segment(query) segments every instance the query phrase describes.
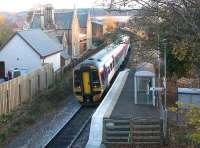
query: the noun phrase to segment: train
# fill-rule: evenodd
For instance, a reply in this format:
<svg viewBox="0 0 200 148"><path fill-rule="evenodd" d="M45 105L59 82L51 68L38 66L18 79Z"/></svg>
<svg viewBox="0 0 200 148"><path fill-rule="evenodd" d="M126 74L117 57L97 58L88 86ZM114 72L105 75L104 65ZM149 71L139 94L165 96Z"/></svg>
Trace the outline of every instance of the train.
<svg viewBox="0 0 200 148"><path fill-rule="evenodd" d="M104 48L103 49L76 66L73 71L73 89L76 99L83 105L97 104L101 102L103 93L108 89L111 83L111 81L118 70L125 60L126 57L130 48L130 37L126 35L120 35L115 41Z"/></svg>

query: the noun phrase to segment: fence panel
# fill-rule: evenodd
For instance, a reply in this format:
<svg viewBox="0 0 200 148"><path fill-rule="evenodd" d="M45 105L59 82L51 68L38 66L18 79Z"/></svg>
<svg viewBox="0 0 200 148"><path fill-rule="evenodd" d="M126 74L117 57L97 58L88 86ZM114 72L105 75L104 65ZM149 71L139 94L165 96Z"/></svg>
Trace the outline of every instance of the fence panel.
<svg viewBox="0 0 200 148"><path fill-rule="evenodd" d="M34 71L25 76L21 76L9 81L0 84L0 115L9 113L9 112L13 110L19 105L24 102L28 101L31 99L41 91L53 84L55 77L54 78L54 73L53 66L49 64L46 64L40 69Z"/></svg>

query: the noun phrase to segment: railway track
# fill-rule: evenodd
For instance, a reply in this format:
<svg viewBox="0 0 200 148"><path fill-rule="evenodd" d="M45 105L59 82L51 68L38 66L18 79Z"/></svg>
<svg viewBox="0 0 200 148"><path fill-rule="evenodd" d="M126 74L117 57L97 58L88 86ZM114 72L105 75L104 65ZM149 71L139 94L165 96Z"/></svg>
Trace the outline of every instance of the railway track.
<svg viewBox="0 0 200 148"><path fill-rule="evenodd" d="M97 107L81 107L80 109L72 118L63 128L46 146L46 148L70 148L77 144L77 140L79 144L79 138L82 134L85 128L87 127L91 120L91 118L96 108ZM120 71L126 68L130 68L134 65L132 65L133 55L132 51L133 50L129 51L128 56L123 64L119 70ZM117 71L117 74L114 76L116 77L118 73ZM114 77L113 81L115 79ZM88 139L87 137L86 139Z"/></svg>
<svg viewBox="0 0 200 148"><path fill-rule="evenodd" d="M72 118L61 130L45 147L46 148L71 148L72 146L78 138L82 132L89 123L92 116L96 108L97 107L81 107L80 109Z"/></svg>

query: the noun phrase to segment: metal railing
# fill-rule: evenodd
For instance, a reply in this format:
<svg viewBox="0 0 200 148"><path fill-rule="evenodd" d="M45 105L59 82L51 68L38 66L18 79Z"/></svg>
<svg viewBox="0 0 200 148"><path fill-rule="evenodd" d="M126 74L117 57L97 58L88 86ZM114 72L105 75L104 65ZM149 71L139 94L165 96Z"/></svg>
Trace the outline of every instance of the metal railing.
<svg viewBox="0 0 200 148"><path fill-rule="evenodd" d="M163 134L164 138L167 138L167 127L168 129L167 124L168 120L167 119L167 109L164 108L162 104L161 103L160 110L160 115L163 122L162 126Z"/></svg>
<svg viewBox="0 0 200 148"><path fill-rule="evenodd" d="M157 107L159 108L160 112L160 118L162 121L162 129L163 135L165 139L167 138L168 124L167 126L168 121L168 117L167 110L163 105L162 97L161 94L157 93L155 93L157 99L157 103L155 104L159 105Z"/></svg>

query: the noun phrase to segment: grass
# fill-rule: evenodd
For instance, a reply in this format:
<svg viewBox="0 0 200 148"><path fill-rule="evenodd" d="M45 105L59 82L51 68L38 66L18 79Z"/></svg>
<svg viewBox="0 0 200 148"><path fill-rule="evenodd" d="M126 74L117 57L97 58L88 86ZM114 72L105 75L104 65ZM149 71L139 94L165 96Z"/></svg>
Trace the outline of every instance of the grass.
<svg viewBox="0 0 200 148"><path fill-rule="evenodd" d="M17 134L35 123L39 120L46 115L51 113L55 111L61 104L66 98L68 95L72 93L72 76L70 72L65 72L66 77L62 79L63 80L57 82L49 88L40 93L40 94L33 99L32 98L33 101L25 103L19 107L19 108L12 112L6 115L2 115L0 118L0 145L4 145L5 144L13 137Z"/></svg>

